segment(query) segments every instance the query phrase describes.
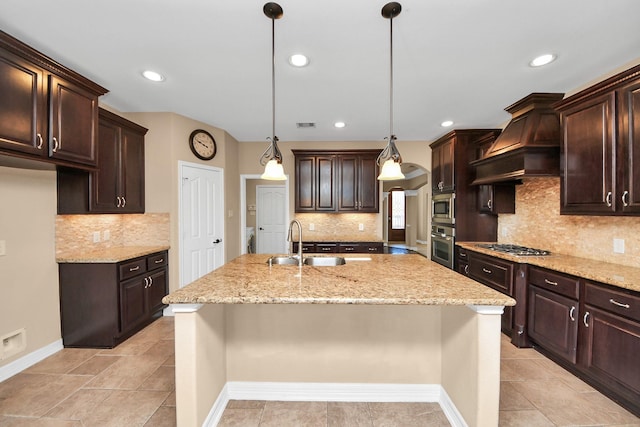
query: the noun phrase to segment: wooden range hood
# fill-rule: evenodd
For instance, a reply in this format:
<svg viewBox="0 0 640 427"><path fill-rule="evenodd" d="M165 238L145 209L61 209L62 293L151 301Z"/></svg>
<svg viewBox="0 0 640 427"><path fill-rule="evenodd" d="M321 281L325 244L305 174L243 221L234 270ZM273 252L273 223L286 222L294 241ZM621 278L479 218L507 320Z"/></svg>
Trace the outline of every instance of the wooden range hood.
<svg viewBox="0 0 640 427"><path fill-rule="evenodd" d="M553 109L553 104L561 100L565 94L559 93L533 93L504 109L512 115L512 119L500 135L486 152L483 157L470 163L475 169L476 177L472 185L488 184L509 181L515 181L525 177L554 176L559 176L561 137L559 114Z"/></svg>

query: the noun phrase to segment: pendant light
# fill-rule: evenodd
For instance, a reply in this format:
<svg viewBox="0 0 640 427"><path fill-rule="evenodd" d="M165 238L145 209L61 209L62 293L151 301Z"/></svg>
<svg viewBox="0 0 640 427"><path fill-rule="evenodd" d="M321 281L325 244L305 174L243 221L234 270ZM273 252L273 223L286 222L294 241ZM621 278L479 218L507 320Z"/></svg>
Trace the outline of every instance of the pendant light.
<svg viewBox="0 0 640 427"><path fill-rule="evenodd" d="M286 180L287 178L284 172L282 164L282 155L277 145L278 138L275 134L275 20L280 19L283 15L283 10L281 6L273 2L268 2L263 7L263 12L272 22L272 136L268 139L272 142L267 148L260 158L260 165L265 166L265 170L260 179L271 180Z"/></svg>
<svg viewBox="0 0 640 427"><path fill-rule="evenodd" d="M396 137L393 132L393 19L400 14L402 8L400 4L396 2L389 2L382 9L382 16L390 21L390 136L387 138L388 144L380 154L377 159L378 166L382 166L381 174L376 178L383 181L389 180L395 180L406 179L400 168L402 161L401 156L395 144Z"/></svg>

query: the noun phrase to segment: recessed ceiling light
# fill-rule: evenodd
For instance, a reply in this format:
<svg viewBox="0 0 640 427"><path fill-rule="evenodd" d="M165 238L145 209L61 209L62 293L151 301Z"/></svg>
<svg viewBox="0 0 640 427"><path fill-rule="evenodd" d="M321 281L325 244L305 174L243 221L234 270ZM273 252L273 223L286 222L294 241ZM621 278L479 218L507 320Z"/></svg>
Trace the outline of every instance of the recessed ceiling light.
<svg viewBox="0 0 640 427"><path fill-rule="evenodd" d="M557 57L556 55L552 54L545 54L537 57L532 60L529 64L531 67L538 67L546 65L554 61Z"/></svg>
<svg viewBox="0 0 640 427"><path fill-rule="evenodd" d="M165 80L165 77L159 73L150 70L146 70L141 74L147 79L156 82L160 82Z"/></svg>
<svg viewBox="0 0 640 427"><path fill-rule="evenodd" d="M449 120L445 120L447 121L443 121L441 124L442 127L449 127L453 125L453 121Z"/></svg>
<svg viewBox="0 0 640 427"><path fill-rule="evenodd" d="M309 60L305 55L301 54L294 54L289 57L289 62L292 66L299 67L304 67L309 64Z"/></svg>
<svg viewBox="0 0 640 427"><path fill-rule="evenodd" d="M345 122L344 122L339 121L334 123L334 127L339 128L344 128L346 126Z"/></svg>

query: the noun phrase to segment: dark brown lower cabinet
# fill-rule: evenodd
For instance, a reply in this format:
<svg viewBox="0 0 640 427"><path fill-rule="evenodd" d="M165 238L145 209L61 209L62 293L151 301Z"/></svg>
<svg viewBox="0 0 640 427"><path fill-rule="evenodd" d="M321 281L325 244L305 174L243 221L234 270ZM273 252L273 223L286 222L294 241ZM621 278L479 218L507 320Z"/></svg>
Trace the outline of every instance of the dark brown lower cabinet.
<svg viewBox="0 0 640 427"><path fill-rule="evenodd" d="M303 252L306 253L384 253L383 242L303 242ZM297 254L298 242L293 242L293 252Z"/></svg>
<svg viewBox="0 0 640 427"><path fill-rule="evenodd" d="M516 263L488 256L471 251L463 251L467 256L468 262L467 275L471 278L507 295L514 297L514 290ZM514 307L505 307L501 320L501 330L511 337L514 329ZM460 251L457 255L460 256Z"/></svg>
<svg viewBox="0 0 640 427"><path fill-rule="evenodd" d="M69 347L111 348L117 345L161 315L163 309L162 298L167 294L168 284L168 254L166 250L149 255L117 263L59 263L60 302L63 345Z"/></svg>
<svg viewBox="0 0 640 427"><path fill-rule="evenodd" d="M576 319L578 305L577 301L530 284L528 301L529 307L528 332L530 339L537 343L541 343L546 349L571 362L576 363L578 323Z"/></svg>
<svg viewBox="0 0 640 427"><path fill-rule="evenodd" d="M579 368L586 373L594 386L639 416L640 410L640 295L629 291L614 289L608 286L585 281L584 286L584 313L581 319L579 349Z"/></svg>

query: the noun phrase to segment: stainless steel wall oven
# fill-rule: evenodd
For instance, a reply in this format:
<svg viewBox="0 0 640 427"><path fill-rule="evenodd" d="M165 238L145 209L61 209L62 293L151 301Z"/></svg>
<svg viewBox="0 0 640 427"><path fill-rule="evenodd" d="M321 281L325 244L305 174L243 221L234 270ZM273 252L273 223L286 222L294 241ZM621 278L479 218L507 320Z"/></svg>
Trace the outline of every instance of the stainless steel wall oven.
<svg viewBox="0 0 640 427"><path fill-rule="evenodd" d="M437 224L432 224L431 239L431 260L452 269L454 268L454 255L455 233L455 228L449 225Z"/></svg>

